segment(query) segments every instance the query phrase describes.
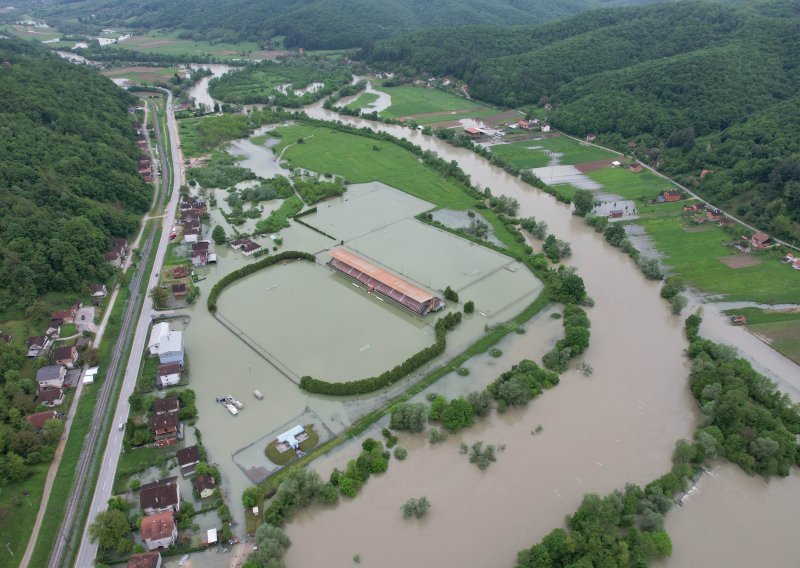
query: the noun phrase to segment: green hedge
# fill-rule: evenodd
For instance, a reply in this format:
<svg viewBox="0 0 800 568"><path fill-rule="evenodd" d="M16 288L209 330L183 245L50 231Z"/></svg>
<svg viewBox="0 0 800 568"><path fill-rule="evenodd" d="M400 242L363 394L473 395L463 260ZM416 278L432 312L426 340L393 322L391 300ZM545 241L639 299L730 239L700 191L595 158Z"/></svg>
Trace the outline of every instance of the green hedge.
<svg viewBox="0 0 800 568"><path fill-rule="evenodd" d="M421 350L393 368L376 377L337 383L333 383L307 376L301 378L300 387L309 392L330 395L349 395L369 393L392 384L403 378L444 352L446 347L446 333L460 322L462 318L462 312L453 312L439 319L435 325L435 332L436 340L434 344Z"/></svg>
<svg viewBox="0 0 800 568"><path fill-rule="evenodd" d="M212 287L207 300L207 307L210 312L216 312L217 308L217 300L221 291L235 281L253 273L261 269L268 267L285 260L298 260L302 259L314 262L315 258L313 254L295 251L286 251L253 263L234 271L224 277Z"/></svg>

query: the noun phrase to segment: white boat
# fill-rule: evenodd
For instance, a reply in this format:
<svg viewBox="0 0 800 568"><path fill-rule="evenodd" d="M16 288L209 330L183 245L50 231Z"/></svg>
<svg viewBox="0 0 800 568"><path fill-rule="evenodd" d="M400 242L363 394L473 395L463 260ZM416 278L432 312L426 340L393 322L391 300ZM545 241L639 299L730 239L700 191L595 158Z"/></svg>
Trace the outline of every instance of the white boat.
<svg viewBox="0 0 800 568"><path fill-rule="evenodd" d="M223 401L223 403L222 403L233 416L238 415L239 412L237 408L231 403L227 401Z"/></svg>
<svg viewBox="0 0 800 568"><path fill-rule="evenodd" d="M185 554L181 559L178 565L179 567L182 566L186 566L188 562L190 556L189 554Z"/></svg>
<svg viewBox="0 0 800 568"><path fill-rule="evenodd" d="M253 393L255 397L256 398L260 400L264 399L264 395L260 390L256 389Z"/></svg>
<svg viewBox="0 0 800 568"><path fill-rule="evenodd" d="M227 402L239 409L242 409L244 406L241 402L236 399L231 395L226 395L225 400Z"/></svg>

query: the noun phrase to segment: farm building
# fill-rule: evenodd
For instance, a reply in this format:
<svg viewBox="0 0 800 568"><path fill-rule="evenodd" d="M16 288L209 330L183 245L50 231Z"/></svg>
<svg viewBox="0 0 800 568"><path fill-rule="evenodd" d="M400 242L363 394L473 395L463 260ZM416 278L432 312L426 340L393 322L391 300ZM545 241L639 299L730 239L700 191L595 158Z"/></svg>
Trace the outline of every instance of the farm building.
<svg viewBox="0 0 800 568"><path fill-rule="evenodd" d="M367 286L369 291L376 293L417 314L424 316L443 307L444 301L434 295L411 284L397 276L377 267L344 249L337 248L330 251L331 259L328 265L339 272Z"/></svg>

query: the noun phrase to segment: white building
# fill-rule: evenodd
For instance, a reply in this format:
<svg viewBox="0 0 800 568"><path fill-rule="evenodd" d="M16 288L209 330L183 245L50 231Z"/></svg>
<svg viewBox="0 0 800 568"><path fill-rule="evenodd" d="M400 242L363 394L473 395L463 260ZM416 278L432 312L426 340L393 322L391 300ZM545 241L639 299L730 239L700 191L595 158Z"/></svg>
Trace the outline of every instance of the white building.
<svg viewBox="0 0 800 568"><path fill-rule="evenodd" d="M184 363L184 353L182 331L170 330L169 324L164 321L153 326L148 344L148 348L151 355L157 355L162 365L177 361L182 367Z"/></svg>

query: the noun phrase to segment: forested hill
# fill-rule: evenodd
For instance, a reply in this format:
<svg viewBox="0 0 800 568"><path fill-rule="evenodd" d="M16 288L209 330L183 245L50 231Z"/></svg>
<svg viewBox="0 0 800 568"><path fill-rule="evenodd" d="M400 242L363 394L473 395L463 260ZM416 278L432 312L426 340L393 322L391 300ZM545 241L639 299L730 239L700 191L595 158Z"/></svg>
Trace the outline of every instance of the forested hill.
<svg viewBox="0 0 800 568"><path fill-rule="evenodd" d="M539 23L603 6L649 2L653 0L324 0L84 0L65 3L50 0L44 2L51 5L39 13L50 16L49 21L57 23L53 17L72 21L77 16L83 24L131 26L154 29L182 29L185 36L197 39L236 41L247 40L264 41L275 35L284 36L286 47L303 47L307 49L330 49L358 47L375 40L413 30L471 24L489 24L501 26Z"/></svg>
<svg viewBox="0 0 800 568"><path fill-rule="evenodd" d="M37 296L50 291L83 291L88 283L105 280L112 272L103 257L112 236L127 236L137 228L137 217L148 208L150 190L138 174L138 152L128 108L136 99L91 69L69 64L46 52L13 40L0 40L0 177L0 313L13 306L27 307Z"/></svg>
<svg viewBox="0 0 800 568"><path fill-rule="evenodd" d="M406 35L377 43L360 54L373 67L452 76L467 81L472 96L504 106L534 105L549 100L555 107L549 118L555 126L578 136L596 132L600 141L626 150L633 141L638 156L694 187L705 196L730 207L748 219L785 237L798 232L787 221L800 222L800 117L789 101L800 89L800 0L784 0L746 5L686 2L593 11L559 22L504 31L489 27L470 27ZM714 174L700 179L702 169L714 170Z"/></svg>

